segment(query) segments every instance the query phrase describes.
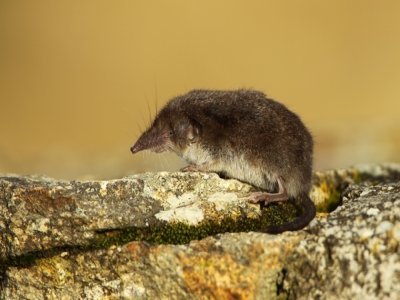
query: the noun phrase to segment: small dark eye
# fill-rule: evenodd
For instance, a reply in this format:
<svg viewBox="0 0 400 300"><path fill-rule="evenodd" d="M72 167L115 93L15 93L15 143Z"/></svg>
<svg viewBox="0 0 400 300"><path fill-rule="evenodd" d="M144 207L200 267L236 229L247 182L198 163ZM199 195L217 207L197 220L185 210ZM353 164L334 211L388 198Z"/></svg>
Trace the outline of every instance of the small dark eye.
<svg viewBox="0 0 400 300"><path fill-rule="evenodd" d="M169 132L169 136L172 136L173 135L173 131L171 129Z"/></svg>

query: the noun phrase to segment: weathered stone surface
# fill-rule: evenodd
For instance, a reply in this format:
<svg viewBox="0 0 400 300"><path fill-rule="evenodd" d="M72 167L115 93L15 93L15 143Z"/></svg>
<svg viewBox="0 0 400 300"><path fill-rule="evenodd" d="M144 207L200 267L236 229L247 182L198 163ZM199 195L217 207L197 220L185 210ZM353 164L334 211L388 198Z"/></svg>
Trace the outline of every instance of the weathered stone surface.
<svg viewBox="0 0 400 300"><path fill-rule="evenodd" d="M343 196L343 204L328 216L314 221L308 230L309 234L296 247L294 252L288 256L285 265L286 275L285 286L295 298L308 298L315 299L320 297L331 299L400 299L400 181L373 185L365 184L353 185L346 189Z"/></svg>
<svg viewBox="0 0 400 300"><path fill-rule="evenodd" d="M47 178L7 177L0 177L0 258L4 259L30 252L66 246L86 245L91 242L98 231L131 227L148 227L158 221L175 222L184 222L195 225L207 219L217 220L227 217L236 217L243 214L256 217L261 213L258 206L249 204L245 199L252 187L234 180L222 180L215 174L187 173L170 173L163 172L140 174L118 180L102 181L59 181Z"/></svg>
<svg viewBox="0 0 400 300"><path fill-rule="evenodd" d="M248 203L245 199L253 188L246 184L233 180L223 180L215 174L189 173L170 173L163 172L140 174L117 180L103 181L60 181L43 177L32 177L4 176L0 178L0 260L27 253L60 247L90 244L99 231L132 227L149 227L159 220L171 223L181 222L193 225L208 221L218 222L227 218L237 219L242 216L256 218L260 216L259 206ZM321 211L328 211L330 206L335 207L339 199L339 190L359 176L357 169L317 173L314 178L315 184L311 195Z"/></svg>
<svg viewBox="0 0 400 300"><path fill-rule="evenodd" d="M160 245L134 241L121 246L108 246L82 249L74 246L91 242L97 230L133 226L151 226L160 219L170 222L202 222L207 219L241 216L243 212L257 216L260 210L244 200L251 188L234 180L223 180L212 174L189 174L175 173L143 174L120 180L104 182L59 182L21 178L3 179L0 194L5 230L1 231L1 237L7 246L2 253L5 261L0 277L2 290L0 294L2 299L111 299L130 298L149 299L160 298L177 299L208 298L225 299L229 298L248 299L336 299L363 298L400 299L400 174L398 165L385 166L371 166L316 174L312 197L321 209L330 211L338 200L342 205L332 212L319 214L306 230L274 236L257 232L221 234L181 245ZM62 238L56 221L66 206L71 213L69 230L61 231L67 235L76 229L75 238ZM50 249L68 244L71 248L51 252L43 258L26 256L26 249ZM36 242L22 243L14 228L23 228ZM29 195L32 190L39 196L31 199L27 207L16 195ZM44 181L53 184L43 195L40 191ZM38 221L46 217L51 221L46 232L46 225ZM143 205L143 212L135 209L135 201L142 198L138 205ZM34 199L45 201L48 207L38 204ZM7 264L10 255L20 255ZM123 202L123 209L117 209L119 201ZM136 215L130 216L125 210L131 210ZM70 190L82 192L68 194ZM151 202L154 206L144 204Z"/></svg>
<svg viewBox="0 0 400 300"><path fill-rule="evenodd" d="M12 298L26 297L30 299L48 298L61 299L76 299L80 297L86 299L100 299L104 298L115 299L123 298L130 299L140 298L145 299L182 299L203 297L203 298L226 299L236 298L241 299L255 298L266 299L271 295L276 295L276 281L282 265L282 258L290 252L295 242L299 242L298 237L279 237L258 233L239 233L237 234L225 234L193 242L188 245L165 245L151 246L143 243L133 242L121 247L114 246L109 249L75 255L62 254L52 258L41 260L29 269L11 268L7 274L9 279L4 294L7 299Z"/></svg>

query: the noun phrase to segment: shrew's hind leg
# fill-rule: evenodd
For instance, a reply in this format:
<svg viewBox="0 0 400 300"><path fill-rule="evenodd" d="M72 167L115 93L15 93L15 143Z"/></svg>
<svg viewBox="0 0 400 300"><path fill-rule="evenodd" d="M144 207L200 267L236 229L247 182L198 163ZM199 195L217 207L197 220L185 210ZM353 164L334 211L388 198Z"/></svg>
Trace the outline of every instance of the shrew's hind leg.
<svg viewBox="0 0 400 300"><path fill-rule="evenodd" d="M284 187L282 183L282 178L278 176L277 184L278 182L278 192L276 193L260 192L255 192L251 194L249 198L249 202L254 203L258 203L263 202L266 204L270 203L275 202L287 201L289 198L285 188Z"/></svg>

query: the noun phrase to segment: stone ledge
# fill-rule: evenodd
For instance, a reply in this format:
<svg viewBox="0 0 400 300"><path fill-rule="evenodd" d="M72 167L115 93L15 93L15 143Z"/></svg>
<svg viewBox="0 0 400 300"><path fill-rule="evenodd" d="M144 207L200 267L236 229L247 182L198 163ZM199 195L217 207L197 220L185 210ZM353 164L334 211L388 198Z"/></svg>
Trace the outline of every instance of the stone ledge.
<svg viewBox="0 0 400 300"><path fill-rule="evenodd" d="M222 180L215 174L185 173L148 173L106 182L63 182L50 179L36 179L7 176L0 179L1 239L3 262L11 257L21 258L33 251L39 254L45 249L62 248L45 258L35 257L29 262L5 264L0 275L1 285L0 299L18 299L22 297L30 299L53 298L75 299L82 297L89 299L139 298L146 299L163 295L173 298L201 297L220 298L338 298L345 299L357 297L396 298L400 297L400 263L399 254L400 232L400 174L398 165L389 165L316 173L312 197L321 210L331 210L339 203L343 204L329 213L320 213L306 230L275 235L252 232L218 234L201 240L196 240L180 245L160 245L137 241L118 246L107 243L99 247L82 249L77 245L89 245L98 230L105 230L111 241L115 230L132 226L150 228L159 221L160 212L164 221L195 226L207 219L233 217L246 213L259 216L259 207L246 203L245 198L252 188L235 180ZM204 218L187 217L185 213L164 213L193 205L201 209Z"/></svg>

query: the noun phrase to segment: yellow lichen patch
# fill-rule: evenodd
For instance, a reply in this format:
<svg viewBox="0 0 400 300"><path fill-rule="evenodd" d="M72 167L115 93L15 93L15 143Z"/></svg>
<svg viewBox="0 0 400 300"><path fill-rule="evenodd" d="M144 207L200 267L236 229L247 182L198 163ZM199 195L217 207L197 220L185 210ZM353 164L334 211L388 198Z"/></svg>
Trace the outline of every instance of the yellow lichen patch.
<svg viewBox="0 0 400 300"><path fill-rule="evenodd" d="M44 279L48 278L51 282L57 286L63 287L68 284L72 284L74 282L73 269L68 260L60 256L56 256L49 259L43 259L38 261L36 267L33 269L39 274L38 278Z"/></svg>
<svg viewBox="0 0 400 300"><path fill-rule="evenodd" d="M319 220L320 219L326 218L330 215L329 214L328 212L318 212L316 216Z"/></svg>
<svg viewBox="0 0 400 300"><path fill-rule="evenodd" d="M210 255L206 252L201 255L192 256L181 256L180 258L182 267L184 281L189 290L194 294L205 298L224 299L247 299L254 294L255 287L255 281L253 277L249 275L247 266L240 264L227 254L221 255Z"/></svg>
<svg viewBox="0 0 400 300"><path fill-rule="evenodd" d="M270 239L257 242L257 233L252 239L252 243L238 249L227 250L221 245L221 249L215 247L215 240L204 240L196 244L192 252L178 254L179 263L182 267L182 276L185 284L192 294L201 298L222 299L245 299L254 298L254 294L263 299L267 295L275 294L277 275L282 267L282 258L292 251L299 239L289 239L284 243L275 236L270 236ZM267 284L273 290L263 290L260 294L260 286L265 286L267 281L271 284ZM264 274L261 278L258 274Z"/></svg>
<svg viewBox="0 0 400 300"><path fill-rule="evenodd" d="M337 187L337 183L328 181L323 179L319 184L313 186L310 193L310 196L316 205L318 211L323 212L330 212L339 205L341 195Z"/></svg>
<svg viewBox="0 0 400 300"><path fill-rule="evenodd" d="M389 236L388 247L389 249L394 250L399 249L400 243L400 225L398 222L392 229L388 231L388 238Z"/></svg>

